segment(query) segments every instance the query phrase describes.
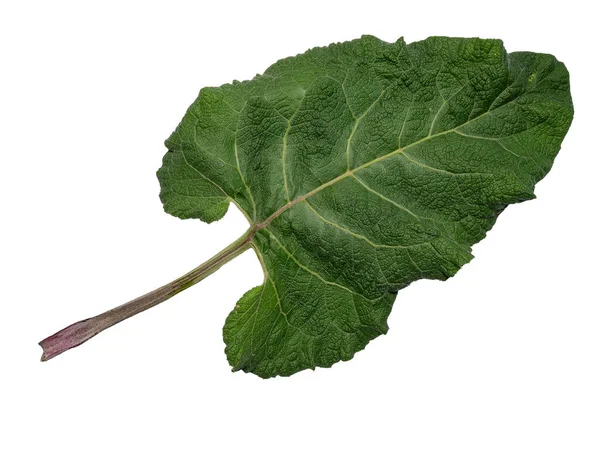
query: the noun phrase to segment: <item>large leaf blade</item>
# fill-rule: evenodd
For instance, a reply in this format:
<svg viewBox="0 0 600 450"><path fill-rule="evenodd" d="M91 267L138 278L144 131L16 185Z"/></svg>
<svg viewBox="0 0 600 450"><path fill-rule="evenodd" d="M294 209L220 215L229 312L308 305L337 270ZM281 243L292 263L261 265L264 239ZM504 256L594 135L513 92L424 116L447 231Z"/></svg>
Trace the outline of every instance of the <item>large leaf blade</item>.
<svg viewBox="0 0 600 450"><path fill-rule="evenodd" d="M432 38L406 46L402 40L390 45L368 36L358 40L317 49L279 62L251 81L203 90L167 144L170 150L159 173L165 210L177 216L213 220L226 212L226 202L234 201L257 229L252 242L265 271L265 284L246 293L229 316L224 329L227 356L232 366L264 377L285 375L347 359L388 328L386 322L397 291L419 278L446 279L472 258L470 247L484 237L506 205L533 198L533 186L548 172L572 118L568 72L553 56L523 52L507 55L499 40Z"/></svg>

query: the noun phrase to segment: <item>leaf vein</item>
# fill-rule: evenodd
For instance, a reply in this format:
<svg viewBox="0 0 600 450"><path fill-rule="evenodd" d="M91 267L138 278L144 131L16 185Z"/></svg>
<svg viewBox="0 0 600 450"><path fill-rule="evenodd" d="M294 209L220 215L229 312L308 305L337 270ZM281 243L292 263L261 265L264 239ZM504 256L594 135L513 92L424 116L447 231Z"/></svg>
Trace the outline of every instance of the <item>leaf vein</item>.
<svg viewBox="0 0 600 450"><path fill-rule="evenodd" d="M385 196L366 184L366 183L354 174L351 176L362 186L368 191L379 197L385 201L393 205L399 209L403 211L408 213L414 217L420 219L425 219L417 215L407 208Z"/></svg>
<svg viewBox="0 0 600 450"><path fill-rule="evenodd" d="M349 292L360 296L366 298L365 296L353 290L348 287L332 281L326 279L318 273L309 268L300 262L281 242L272 232L267 229L264 230L269 234L276 242L279 246L298 267L315 277L325 284L332 285Z"/></svg>

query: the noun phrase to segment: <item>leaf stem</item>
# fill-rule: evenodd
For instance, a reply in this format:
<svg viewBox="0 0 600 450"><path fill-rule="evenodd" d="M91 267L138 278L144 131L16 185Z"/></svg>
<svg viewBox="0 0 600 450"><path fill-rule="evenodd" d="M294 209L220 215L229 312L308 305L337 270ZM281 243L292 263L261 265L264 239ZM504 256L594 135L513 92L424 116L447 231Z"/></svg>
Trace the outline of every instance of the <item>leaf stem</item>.
<svg viewBox="0 0 600 450"><path fill-rule="evenodd" d="M227 262L233 259L248 249L258 226L252 226L237 240L201 265L186 274L163 286L115 308L94 317L77 322L42 340L39 344L43 350L41 361L46 361L70 349L82 344L102 331L116 324L165 301L182 291L192 286L216 271Z"/></svg>

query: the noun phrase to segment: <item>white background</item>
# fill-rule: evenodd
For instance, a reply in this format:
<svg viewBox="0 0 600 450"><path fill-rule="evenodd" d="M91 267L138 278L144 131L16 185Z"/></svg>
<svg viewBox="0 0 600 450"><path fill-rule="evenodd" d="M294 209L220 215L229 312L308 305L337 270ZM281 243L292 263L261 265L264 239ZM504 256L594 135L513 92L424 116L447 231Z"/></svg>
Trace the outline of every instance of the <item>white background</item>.
<svg viewBox="0 0 600 450"><path fill-rule="evenodd" d="M578 1L448 1L276 2L270 5L256 1L166 2L3 1L0 11L1 278L0 447L7 449L105 449L280 448L525 449L600 449L600 309L598 291L598 188L599 146L597 14ZM267 381L245 373L231 373L223 352L221 330L225 317L245 290L261 283L262 272L253 252L247 252L195 287L156 308L109 330L82 346L42 365L38 341L72 322L94 315L161 285L191 269L237 238L247 228L243 216L233 208L223 220L212 225L175 219L162 211L155 174L165 150L163 144L201 87L250 78L280 58L369 33L391 42L404 35L408 42L434 35L501 37L508 51L527 50L554 54L570 68L576 117L550 175L537 186L537 200L507 208L485 240L474 247L475 259L448 282L421 281L400 292L390 320L390 334L375 340L350 362Z"/></svg>

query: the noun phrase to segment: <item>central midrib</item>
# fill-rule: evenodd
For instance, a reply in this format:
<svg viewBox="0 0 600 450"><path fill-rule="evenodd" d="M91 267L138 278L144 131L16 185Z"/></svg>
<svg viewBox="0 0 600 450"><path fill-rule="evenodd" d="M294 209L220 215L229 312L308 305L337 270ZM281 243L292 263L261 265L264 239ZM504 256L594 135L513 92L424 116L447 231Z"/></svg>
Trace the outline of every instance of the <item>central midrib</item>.
<svg viewBox="0 0 600 450"><path fill-rule="evenodd" d="M347 171L337 177L305 194L285 204L267 218L262 222L253 225L253 228L257 231L267 226L273 220L290 208L326 188L338 182L371 165L386 159L402 152L410 148L443 135L457 131L458 129L484 117L491 113L512 103L518 98L518 96L494 109L490 109L479 115L466 121L466 122L448 130L427 136L404 147L401 147L389 153L376 158L362 165ZM490 105L493 105L496 100L495 98Z"/></svg>
<svg viewBox="0 0 600 450"><path fill-rule="evenodd" d="M401 147L391 152L376 158L353 169L347 171L335 178L321 185L307 193L290 201L282 206L261 223L256 224L256 230L259 230L265 227L272 221L288 209L314 195L324 189L335 184L340 181L351 176L355 173L374 164L382 161L390 157L401 153L410 148L422 143L443 135L454 132L459 128L469 123L469 121L454 128L425 137L404 147ZM482 117L481 115L476 118Z"/></svg>

